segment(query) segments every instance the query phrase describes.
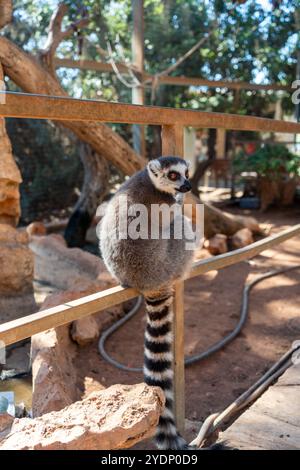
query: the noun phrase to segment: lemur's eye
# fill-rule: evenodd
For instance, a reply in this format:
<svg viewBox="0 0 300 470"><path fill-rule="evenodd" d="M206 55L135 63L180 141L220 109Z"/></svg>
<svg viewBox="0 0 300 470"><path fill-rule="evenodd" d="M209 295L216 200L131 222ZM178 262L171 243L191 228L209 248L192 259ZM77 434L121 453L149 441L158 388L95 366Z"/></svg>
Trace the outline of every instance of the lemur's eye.
<svg viewBox="0 0 300 470"><path fill-rule="evenodd" d="M178 173L176 172L171 171L171 172L168 173L168 177L171 181L175 181L179 179L180 177Z"/></svg>

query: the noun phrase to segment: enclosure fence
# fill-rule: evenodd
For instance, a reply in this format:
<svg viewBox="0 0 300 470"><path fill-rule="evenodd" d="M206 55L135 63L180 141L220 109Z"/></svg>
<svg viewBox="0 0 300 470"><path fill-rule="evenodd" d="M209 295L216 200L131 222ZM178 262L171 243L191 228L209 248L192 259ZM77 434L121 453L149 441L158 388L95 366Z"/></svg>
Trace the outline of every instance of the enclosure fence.
<svg viewBox="0 0 300 470"><path fill-rule="evenodd" d="M131 124L158 125L162 126L162 155L172 155L183 156L183 132L185 126L266 132L300 133L300 123L288 122L256 117L166 108L114 103L18 93L5 93L5 104L0 104L0 117L64 120L65 121L88 121ZM117 286L52 308L40 311L0 325L0 340L9 345L51 328L66 324L78 319L101 311L136 297L138 293L135 289ZM184 281L178 281L175 287L174 310L174 376L175 414L178 428L182 431L184 427L185 412L184 345ZM251 258L268 249L300 233L300 223L291 228L240 249L194 263L186 279L215 270L221 269Z"/></svg>

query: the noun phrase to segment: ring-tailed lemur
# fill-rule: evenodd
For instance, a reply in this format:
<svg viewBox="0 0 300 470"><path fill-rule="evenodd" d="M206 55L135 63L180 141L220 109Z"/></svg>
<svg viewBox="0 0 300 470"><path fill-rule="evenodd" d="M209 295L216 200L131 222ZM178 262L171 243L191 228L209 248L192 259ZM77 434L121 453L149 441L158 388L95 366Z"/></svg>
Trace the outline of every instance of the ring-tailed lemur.
<svg viewBox="0 0 300 470"><path fill-rule="evenodd" d="M147 313L147 324L145 334L144 363L144 380L148 385L161 387L164 391L166 400L165 409L160 418L156 438L157 446L161 449L182 449L188 446L177 431L172 410L173 406L172 335L172 317L173 285L175 280L182 278L189 268L193 257L193 250L186 248L186 237L178 238L174 235L175 220L178 222L178 216L155 223L161 227L170 228L170 237L151 237L150 225L154 223L151 207L164 204L172 207L179 197L182 203L182 193L191 190L187 162L177 157L161 157L150 161L145 169L135 174L121 186L108 205L106 212L101 222L99 234L101 254L108 269L119 281L122 285L133 287L144 295ZM120 220L125 217L129 222L134 220L128 209L135 204L143 205L147 209L148 228L141 238L133 237L120 237ZM187 237L191 241L192 225L181 213L181 219L185 225L185 232L191 230ZM123 203L125 195L128 202L128 207Z"/></svg>

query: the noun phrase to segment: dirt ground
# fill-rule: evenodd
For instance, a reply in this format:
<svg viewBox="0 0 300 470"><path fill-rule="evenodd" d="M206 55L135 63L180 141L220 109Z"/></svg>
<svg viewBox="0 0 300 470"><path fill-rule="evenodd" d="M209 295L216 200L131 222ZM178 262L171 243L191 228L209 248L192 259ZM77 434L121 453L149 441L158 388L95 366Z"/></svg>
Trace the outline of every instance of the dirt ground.
<svg viewBox="0 0 300 470"><path fill-rule="evenodd" d="M259 378L290 346L293 341L300 338L300 269L265 280L253 289L250 300L250 314L246 325L240 335L229 345L208 359L186 368L186 417L191 420L202 421L211 413L222 410ZM275 269L300 263L300 237L295 237L253 259L218 271L214 271L187 281L185 287L185 354L189 356L202 351L231 331L238 321L240 312L242 291L245 283L259 274ZM131 384L143 381L141 373L124 372L110 365L99 356L96 343L81 350L76 360L87 392L99 382L106 387L116 383L125 383ZM143 354L143 335L145 323L145 313L143 307L139 313L108 340L107 351L116 359L127 365L136 367L141 366ZM275 211L264 214L252 213L261 223L270 223L273 227L271 233L276 233L299 222L300 208L279 213ZM90 379L84 380L87 375Z"/></svg>
<svg viewBox="0 0 300 470"><path fill-rule="evenodd" d="M186 386L186 417L195 422L203 421L209 414L222 410L259 378L289 347L293 341L300 338L300 269L265 280L253 289L250 297L249 320L240 335L229 345L209 358L186 368L185 380ZM203 351L232 330L238 321L240 312L242 293L244 284L258 275L272 270L300 263L300 237L295 237L251 260L218 271L214 271L187 281L185 287L185 353L187 357ZM101 387L107 387L115 383L131 384L143 381L142 373L125 372L110 365L99 356L97 342L83 348L78 348L76 363L78 374L78 383L83 395ZM138 367L142 365L143 353L143 339L145 323L145 311L142 307L138 314L113 335L107 342L107 350L112 357L129 366ZM298 223L300 219L300 208L281 211L273 211L262 214L256 212L250 213L264 224L269 224L272 228L271 233L275 233ZM28 384L18 383L18 387L10 382L0 382L0 389L7 390L7 385L15 390L18 401L25 401L28 394ZM143 448L152 448L152 444L142 443ZM234 209L234 213L241 212Z"/></svg>

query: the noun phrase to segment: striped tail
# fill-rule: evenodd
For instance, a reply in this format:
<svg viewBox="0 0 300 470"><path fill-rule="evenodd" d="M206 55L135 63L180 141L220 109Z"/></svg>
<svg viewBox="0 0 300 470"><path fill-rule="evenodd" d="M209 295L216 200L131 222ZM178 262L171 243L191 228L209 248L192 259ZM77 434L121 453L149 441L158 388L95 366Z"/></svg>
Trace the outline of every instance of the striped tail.
<svg viewBox="0 0 300 470"><path fill-rule="evenodd" d="M179 450L188 448L186 441L181 437L176 428L173 412L173 369L172 365L173 359L172 343L173 339L172 332L172 327L173 313L172 309L173 297L173 291L170 288L166 291L146 293L145 297L147 314L147 324L145 333L144 366L144 377L145 383L151 386L159 386L164 392L166 401L164 411L160 417L156 437L156 444L159 449L168 450Z"/></svg>

